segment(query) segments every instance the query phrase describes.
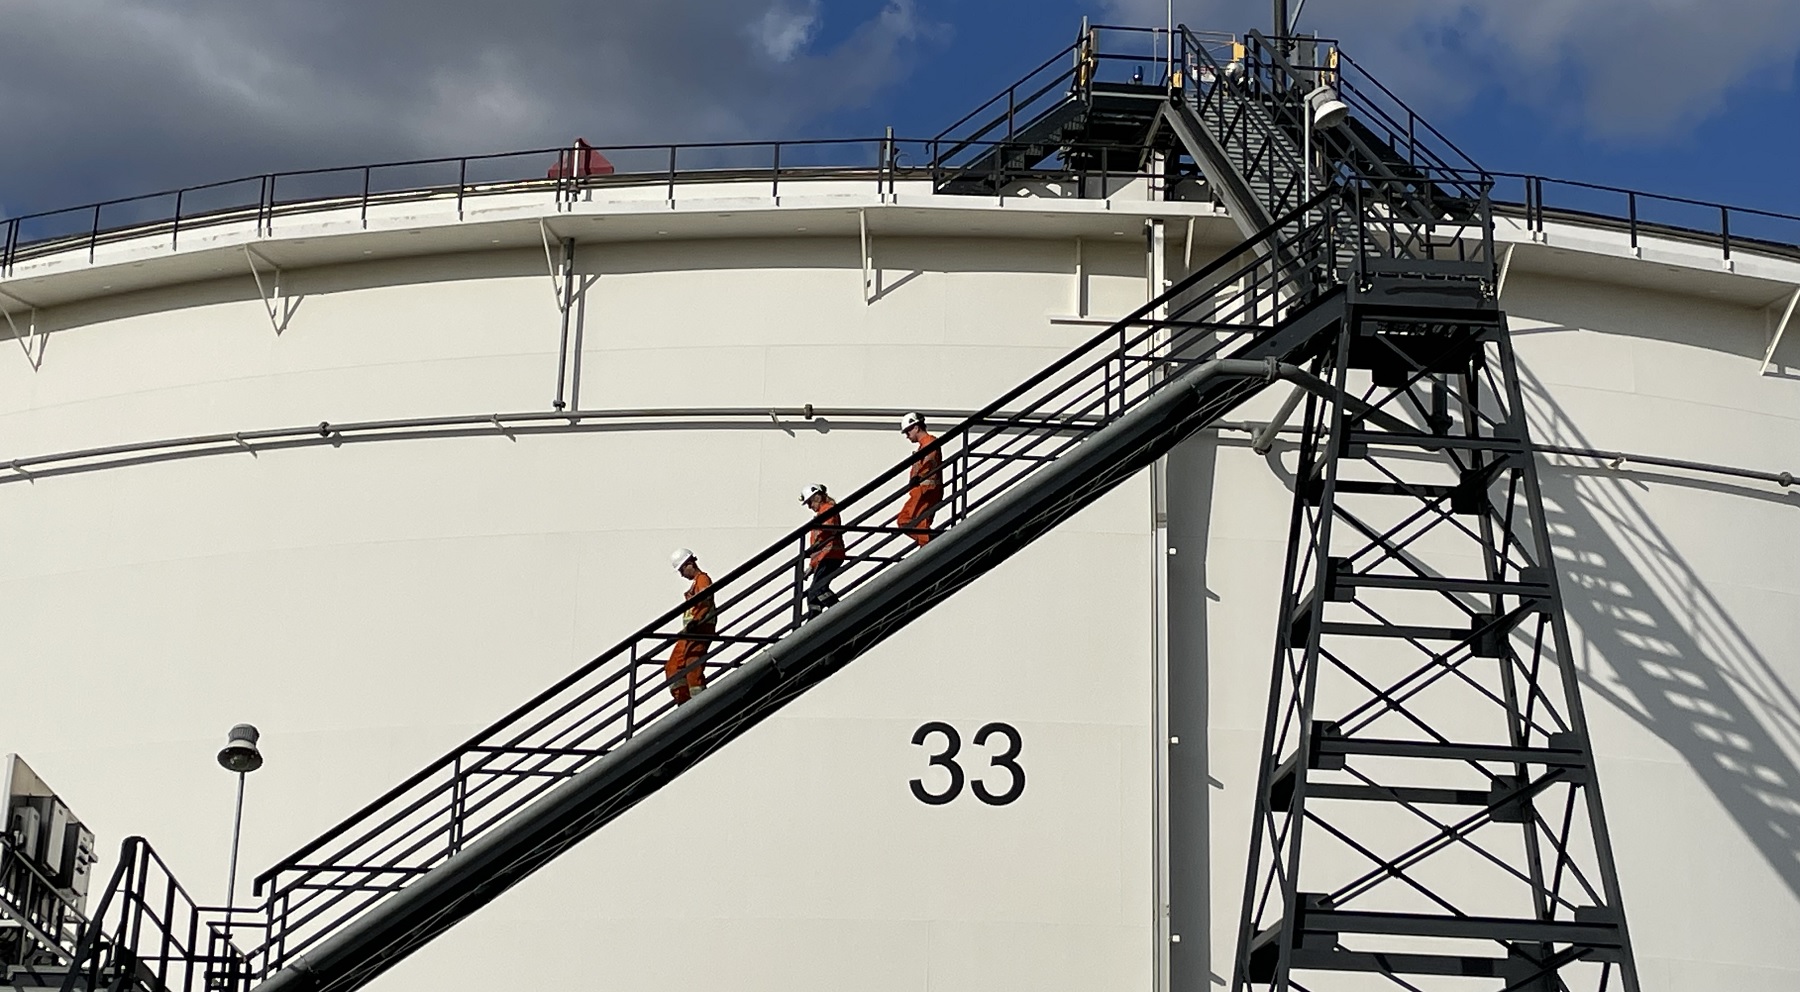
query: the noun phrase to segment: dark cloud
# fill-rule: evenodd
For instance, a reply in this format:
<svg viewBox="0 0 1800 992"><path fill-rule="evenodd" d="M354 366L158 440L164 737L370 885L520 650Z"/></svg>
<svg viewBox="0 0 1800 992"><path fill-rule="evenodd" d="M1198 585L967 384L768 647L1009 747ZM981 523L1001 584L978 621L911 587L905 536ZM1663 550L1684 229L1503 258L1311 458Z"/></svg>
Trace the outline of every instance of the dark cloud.
<svg viewBox="0 0 1800 992"><path fill-rule="evenodd" d="M1718 110L1735 87L1790 84L1800 39L1800 3L1788 0L1306 0L1300 28L1341 39L1346 50L1423 111L1457 109L1475 94L1477 82L1494 84L1559 121L1602 137L1645 139L1676 133ZM1240 32L1254 26L1267 31L1272 8L1268 0L1175 0L1176 18L1193 26ZM1128 22L1161 24L1167 0L1106 0L1109 13Z"/></svg>
<svg viewBox="0 0 1800 992"><path fill-rule="evenodd" d="M813 43L826 12L807 0L635 0L603 4L562 0L57 0L8 3L0 47L1 202L6 213L272 170L557 145L579 134L599 143L722 140L787 136L825 114L868 101L903 75L912 54L935 35L908 0L890 0L874 16L822 51Z"/></svg>

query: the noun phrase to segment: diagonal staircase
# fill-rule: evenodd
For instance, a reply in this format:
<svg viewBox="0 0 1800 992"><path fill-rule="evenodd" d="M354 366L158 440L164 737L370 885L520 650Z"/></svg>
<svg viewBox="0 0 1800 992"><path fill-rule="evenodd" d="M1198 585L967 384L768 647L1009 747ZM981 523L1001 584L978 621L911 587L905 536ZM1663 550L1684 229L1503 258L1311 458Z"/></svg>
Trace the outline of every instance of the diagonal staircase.
<svg viewBox="0 0 1800 992"><path fill-rule="evenodd" d="M1298 227L1298 212L1277 219L1287 235L1262 231L939 436L948 496L939 514L937 538L921 548L895 524L915 454L838 502L853 562L839 577L840 605L807 622L803 602L804 525L719 579L710 590L723 618L706 659L708 691L677 710L662 665L681 630L677 606L349 817L256 878L261 909L254 922L235 918L236 945L208 952L236 963L201 970L216 989L347 990L359 987L1159 457L1279 378L1325 388L1302 369L1342 319L1343 286L1332 276L1342 199L1328 193L1303 206L1317 220ZM87 940L70 978L121 973L120 957L138 953L127 939ZM1314 263L1292 272L1269 265L1276 253Z"/></svg>

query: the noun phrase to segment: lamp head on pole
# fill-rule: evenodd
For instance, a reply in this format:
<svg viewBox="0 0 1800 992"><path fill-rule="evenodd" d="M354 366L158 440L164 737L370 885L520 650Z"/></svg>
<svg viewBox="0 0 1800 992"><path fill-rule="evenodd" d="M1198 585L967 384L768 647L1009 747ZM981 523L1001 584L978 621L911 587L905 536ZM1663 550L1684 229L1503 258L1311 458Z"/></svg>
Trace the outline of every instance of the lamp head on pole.
<svg viewBox="0 0 1800 992"><path fill-rule="evenodd" d="M1321 84L1309 93L1306 98L1312 127L1323 130L1337 126L1347 118L1350 109L1332 86Z"/></svg>
<svg viewBox="0 0 1800 992"><path fill-rule="evenodd" d="M222 768L240 774L255 771L263 765L263 758L258 749L259 732L253 725L239 724L230 729L226 746L219 751L217 759Z"/></svg>

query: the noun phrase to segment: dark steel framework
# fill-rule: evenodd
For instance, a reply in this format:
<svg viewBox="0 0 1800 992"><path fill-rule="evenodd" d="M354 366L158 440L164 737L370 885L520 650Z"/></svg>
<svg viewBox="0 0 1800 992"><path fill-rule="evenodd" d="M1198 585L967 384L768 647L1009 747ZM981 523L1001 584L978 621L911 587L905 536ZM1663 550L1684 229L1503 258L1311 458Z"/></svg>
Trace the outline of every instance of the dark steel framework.
<svg viewBox="0 0 1800 992"><path fill-rule="evenodd" d="M0 824L0 986L16 973L30 974L45 970L55 972L70 959L69 948L88 922L86 917L55 883L15 846L10 824Z"/></svg>
<svg viewBox="0 0 1800 992"><path fill-rule="evenodd" d="M63 992L107 990L111 992L206 992L242 988L248 975L245 958L234 942L234 930L242 937L252 935L264 925L253 910L206 906L196 903L145 839L133 836L122 842L118 863L103 896L90 921L60 967L44 969L38 977L45 986L59 985Z"/></svg>
<svg viewBox="0 0 1800 992"><path fill-rule="evenodd" d="M1381 987L1636 991L1637 983L1506 319L1498 308L1489 184L1403 107L1387 107L1335 57L1299 65L1288 57L1303 45L1252 33L1242 64L1220 68L1200 100L1254 139L1234 142L1257 163L1288 157L1355 204L1347 225L1388 247L1348 274L1343 319L1311 370L1332 389L1309 398L1294 478L1295 498L1233 979L1234 991ZM1344 125L1307 136L1306 94L1329 84L1356 112ZM1278 205L1293 199L1292 181L1264 188Z"/></svg>
<svg viewBox="0 0 1800 992"><path fill-rule="evenodd" d="M1335 345L1313 371L1368 406L1310 401L1295 474L1295 503L1233 988L1336 988L1321 972L1362 972L1388 976L1399 988L1422 988L1444 976L1496 978L1506 990L1637 988L1512 352L1503 314L1489 308L1421 316L1352 304Z"/></svg>

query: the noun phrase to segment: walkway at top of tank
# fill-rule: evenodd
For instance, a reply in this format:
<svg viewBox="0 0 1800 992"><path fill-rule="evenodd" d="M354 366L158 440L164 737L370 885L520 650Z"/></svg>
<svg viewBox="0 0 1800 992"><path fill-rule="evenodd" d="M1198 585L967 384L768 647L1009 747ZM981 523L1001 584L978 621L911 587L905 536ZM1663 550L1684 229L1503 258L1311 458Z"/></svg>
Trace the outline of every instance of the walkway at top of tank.
<svg viewBox="0 0 1800 992"><path fill-rule="evenodd" d="M264 176L1 221L6 264L0 264L0 310L10 315L113 294L223 277L396 257L552 246L565 237L594 241L732 237L875 236L1131 237L1144 219L1165 219L1205 243L1225 246L1235 236L1227 216L1197 180L1168 184L1147 173L1075 175L1047 171L1041 180L1012 182L997 195L976 196L936 191L931 168L906 169L905 141L876 140L655 147L664 161L679 160L680 149L759 150L774 163L758 167L626 172L583 177L417 185L345 196L325 194L190 215L149 216L148 201L193 202L190 194L249 183L262 200L282 176ZM1552 180L1518 175L1520 201L1497 201L1496 237L1532 269L1719 297L1748 306L1778 306L1800 282L1800 246L1692 228L1623 219L1649 199L1696 203L1573 183L1590 194L1618 194L1619 217L1594 209L1560 209L1547 203ZM895 164L790 165L798 148L828 151L863 146L890 149L872 156ZM367 174L446 167L466 176L472 159L445 159L282 175L303 178L341 173ZM75 213L101 219L82 232L31 238L32 224ZM1741 212L1792 225L1791 238L1800 245L1800 217L1704 204L1742 231ZM102 229L105 210L134 208L146 220ZM567 148L522 152L540 166Z"/></svg>
<svg viewBox="0 0 1800 992"><path fill-rule="evenodd" d="M1104 90L1113 114L1202 84L1188 46L1242 50L1236 35L1180 29L1182 59L1172 29L1086 24L1076 40L943 131L926 139L887 135L830 139L595 146L581 139L560 147L268 173L0 219L0 311L14 336L37 333L33 315L23 329L14 315L106 296L231 276L273 280L278 298L280 271L403 257L541 247L554 270L554 242L848 235L860 239L862 268L868 273L872 237L1129 238L1153 218L1173 222L1172 239L1192 264L1197 240L1223 250L1239 240L1205 176L1176 175L1136 141L1031 127ZM1472 178L1493 200L1503 282L1512 268L1694 295L1776 312L1769 358L1800 301L1800 216L1479 167L1371 76L1363 81L1384 96L1357 111L1406 134L1424 127L1454 153L1431 168ZM1308 44L1327 48L1341 87L1368 74L1329 40L1312 38Z"/></svg>

